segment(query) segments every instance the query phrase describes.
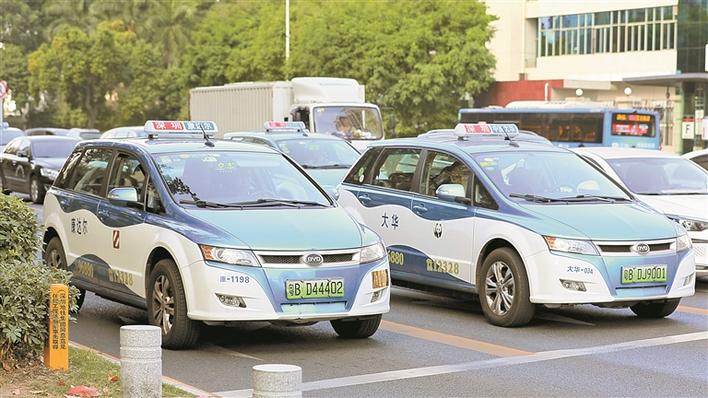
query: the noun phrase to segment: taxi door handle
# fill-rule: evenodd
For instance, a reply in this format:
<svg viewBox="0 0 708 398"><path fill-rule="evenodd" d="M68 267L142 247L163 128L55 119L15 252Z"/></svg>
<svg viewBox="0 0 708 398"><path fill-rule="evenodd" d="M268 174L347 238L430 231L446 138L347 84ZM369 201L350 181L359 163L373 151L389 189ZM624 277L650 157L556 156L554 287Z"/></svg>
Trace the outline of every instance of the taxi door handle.
<svg viewBox="0 0 708 398"><path fill-rule="evenodd" d="M358 197L359 200L364 204L368 203L372 200L371 199L367 194L360 194Z"/></svg>
<svg viewBox="0 0 708 398"><path fill-rule="evenodd" d="M97 213L99 214L97 215L104 217L108 217L110 214L109 210L105 209L98 209Z"/></svg>
<svg viewBox="0 0 708 398"><path fill-rule="evenodd" d="M421 204L417 204L412 206L413 210L413 211L418 214L420 214L424 213L428 211L427 207L424 206L426 205Z"/></svg>

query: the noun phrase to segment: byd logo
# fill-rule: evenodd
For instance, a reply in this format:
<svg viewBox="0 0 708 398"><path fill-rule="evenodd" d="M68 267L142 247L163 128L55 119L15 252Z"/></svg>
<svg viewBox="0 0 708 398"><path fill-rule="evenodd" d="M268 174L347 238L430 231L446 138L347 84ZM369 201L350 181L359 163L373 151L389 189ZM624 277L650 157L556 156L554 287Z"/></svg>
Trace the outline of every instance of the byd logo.
<svg viewBox="0 0 708 398"><path fill-rule="evenodd" d="M310 253L303 256L303 261L305 264L312 265L320 265L322 264L324 260L322 255L315 253Z"/></svg>
<svg viewBox="0 0 708 398"><path fill-rule="evenodd" d="M631 247L631 250L636 253L641 255L645 255L649 253L650 251L650 247L648 244L644 243L637 243Z"/></svg>

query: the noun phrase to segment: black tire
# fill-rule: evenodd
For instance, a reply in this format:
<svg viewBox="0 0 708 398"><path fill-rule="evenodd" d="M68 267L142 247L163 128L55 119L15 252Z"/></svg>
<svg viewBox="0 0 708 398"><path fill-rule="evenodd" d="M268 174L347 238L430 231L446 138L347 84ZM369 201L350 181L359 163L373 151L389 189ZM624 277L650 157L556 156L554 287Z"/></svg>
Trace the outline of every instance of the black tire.
<svg viewBox="0 0 708 398"><path fill-rule="evenodd" d="M150 275L147 291L147 299L148 319L150 324L160 327L162 331L162 348L179 349L189 348L195 345L199 338L201 323L188 318L184 287L176 265L172 259L163 259L156 264ZM169 310L173 313L165 315L165 310ZM171 310L169 306L170 300L172 304Z"/></svg>
<svg viewBox="0 0 708 398"><path fill-rule="evenodd" d="M51 238L46 247L44 253L44 259L46 265L68 270L68 266L62 244L58 236ZM77 313L82 306L85 299L86 290L79 288L80 294L77 300Z"/></svg>
<svg viewBox="0 0 708 398"><path fill-rule="evenodd" d="M382 319L382 315L381 314L361 319L347 319L347 318L329 321L333 328L338 335L343 338L358 339L368 338L374 334L378 329Z"/></svg>
<svg viewBox="0 0 708 398"><path fill-rule="evenodd" d="M663 302L641 302L630 307L630 308L639 318L663 318L673 313L680 303L680 299L670 299Z"/></svg>
<svg viewBox="0 0 708 398"><path fill-rule="evenodd" d="M484 260L477 279L478 283L480 304L486 318L491 324L504 327L514 327L528 324L535 315L535 305L529 301L530 292L527 274L523 262L517 253L512 248L498 248L491 252ZM495 269L502 278L502 284L496 284L497 276ZM490 271L492 275L487 278Z"/></svg>
<svg viewBox="0 0 708 398"><path fill-rule="evenodd" d="M5 180L4 175L0 175L0 185L1 189L0 192L2 192L4 194L9 195L12 191L8 189L6 189L6 184Z"/></svg>
<svg viewBox="0 0 708 398"><path fill-rule="evenodd" d="M36 176L32 176L30 180L30 187L29 192L31 201L36 204L42 204L46 193L43 185Z"/></svg>

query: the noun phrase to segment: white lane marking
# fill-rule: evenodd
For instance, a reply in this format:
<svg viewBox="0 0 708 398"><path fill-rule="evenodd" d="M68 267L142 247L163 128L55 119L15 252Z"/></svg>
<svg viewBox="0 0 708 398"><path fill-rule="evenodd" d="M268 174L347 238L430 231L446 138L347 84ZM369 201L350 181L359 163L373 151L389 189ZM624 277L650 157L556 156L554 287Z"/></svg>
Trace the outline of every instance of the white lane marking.
<svg viewBox="0 0 708 398"><path fill-rule="evenodd" d="M329 379L303 383L301 391L310 391L346 387L350 386L407 379L498 367L524 364L576 357L667 345L708 339L708 331L698 332L645 339L613 344L581 348L538 352L530 355L510 357L448 365L443 365L399 370ZM218 392L217 395L225 397L251 397L252 389L243 389L228 391Z"/></svg>

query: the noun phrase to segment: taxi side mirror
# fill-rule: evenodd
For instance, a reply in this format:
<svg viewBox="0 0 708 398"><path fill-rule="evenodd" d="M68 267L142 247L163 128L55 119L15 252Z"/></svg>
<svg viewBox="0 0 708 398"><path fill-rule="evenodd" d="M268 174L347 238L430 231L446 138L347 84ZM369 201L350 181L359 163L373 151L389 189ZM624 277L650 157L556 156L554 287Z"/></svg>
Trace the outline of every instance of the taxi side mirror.
<svg viewBox="0 0 708 398"><path fill-rule="evenodd" d="M466 204L471 204L470 199L466 197L465 189L463 185L459 184L441 184L436 190L436 195L439 199L451 202L456 202Z"/></svg>
<svg viewBox="0 0 708 398"><path fill-rule="evenodd" d="M114 188L110 190L107 197L108 201L112 204L119 206L128 206L133 205L138 203L138 197L137 190L134 188L124 187L126 188Z"/></svg>

